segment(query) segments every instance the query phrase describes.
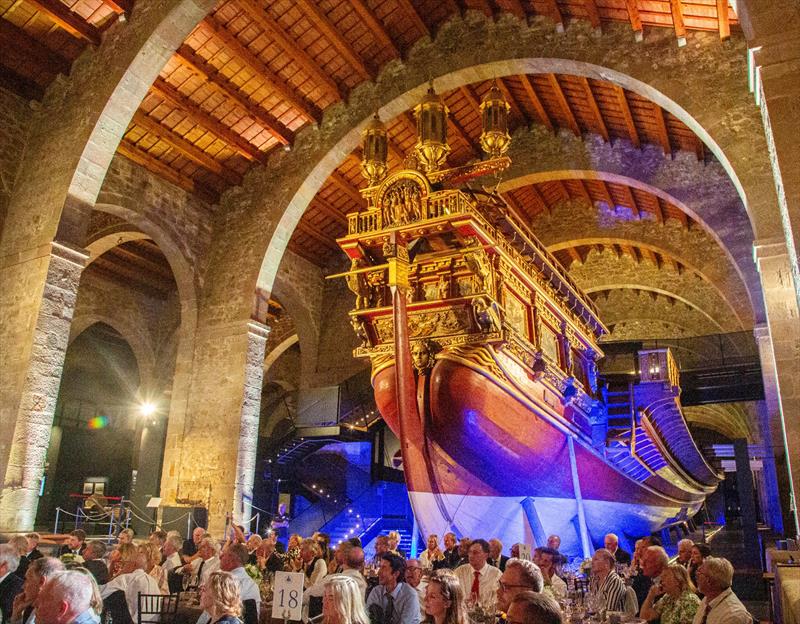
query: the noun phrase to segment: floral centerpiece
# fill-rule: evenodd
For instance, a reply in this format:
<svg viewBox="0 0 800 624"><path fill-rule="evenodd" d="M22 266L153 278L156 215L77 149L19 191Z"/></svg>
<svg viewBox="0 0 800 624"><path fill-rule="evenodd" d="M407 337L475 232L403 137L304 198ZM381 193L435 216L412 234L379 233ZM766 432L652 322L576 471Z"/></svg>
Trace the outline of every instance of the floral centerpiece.
<svg viewBox="0 0 800 624"><path fill-rule="evenodd" d="M66 553L59 556L60 561L66 566L64 567L78 566L83 564L84 560L82 556L77 554L71 553Z"/></svg>
<svg viewBox="0 0 800 624"><path fill-rule="evenodd" d="M258 585L262 579L262 573L258 566L251 563L249 563L244 566L246 572L251 579Z"/></svg>

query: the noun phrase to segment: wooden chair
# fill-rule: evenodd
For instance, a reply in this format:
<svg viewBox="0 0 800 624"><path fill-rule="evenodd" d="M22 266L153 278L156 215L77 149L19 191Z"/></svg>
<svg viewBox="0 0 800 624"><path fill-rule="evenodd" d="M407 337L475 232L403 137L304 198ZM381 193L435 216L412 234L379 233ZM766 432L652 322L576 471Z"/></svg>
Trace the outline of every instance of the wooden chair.
<svg viewBox="0 0 800 624"><path fill-rule="evenodd" d="M146 594L138 593L138 611L137 624L174 624L176 617L179 601L179 594Z"/></svg>
<svg viewBox="0 0 800 624"><path fill-rule="evenodd" d="M103 609L100 620L104 623L112 622L114 624L134 624L132 619L123 590L118 590L106 597L103 601Z"/></svg>

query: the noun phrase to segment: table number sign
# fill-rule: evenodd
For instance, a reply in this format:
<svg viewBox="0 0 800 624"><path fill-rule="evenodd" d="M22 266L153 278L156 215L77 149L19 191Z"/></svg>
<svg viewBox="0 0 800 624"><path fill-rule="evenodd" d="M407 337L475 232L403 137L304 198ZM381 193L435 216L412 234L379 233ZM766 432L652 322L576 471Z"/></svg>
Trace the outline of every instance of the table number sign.
<svg viewBox="0 0 800 624"><path fill-rule="evenodd" d="M284 572L276 573L273 595L272 618L295 621L300 621L302 617L302 605L304 578L304 573Z"/></svg>
<svg viewBox="0 0 800 624"><path fill-rule="evenodd" d="M531 561L531 547L529 544L525 544L519 543L519 559Z"/></svg>

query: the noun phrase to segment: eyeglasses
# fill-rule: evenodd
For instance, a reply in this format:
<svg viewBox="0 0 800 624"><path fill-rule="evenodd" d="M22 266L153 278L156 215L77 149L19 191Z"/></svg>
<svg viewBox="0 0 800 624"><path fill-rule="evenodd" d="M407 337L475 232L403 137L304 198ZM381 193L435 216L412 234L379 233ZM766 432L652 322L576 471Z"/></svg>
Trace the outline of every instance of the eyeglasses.
<svg viewBox="0 0 800 624"><path fill-rule="evenodd" d="M517 588L525 588L532 589L530 586L521 584L509 584L499 581L499 586L503 591L507 591L508 589Z"/></svg>

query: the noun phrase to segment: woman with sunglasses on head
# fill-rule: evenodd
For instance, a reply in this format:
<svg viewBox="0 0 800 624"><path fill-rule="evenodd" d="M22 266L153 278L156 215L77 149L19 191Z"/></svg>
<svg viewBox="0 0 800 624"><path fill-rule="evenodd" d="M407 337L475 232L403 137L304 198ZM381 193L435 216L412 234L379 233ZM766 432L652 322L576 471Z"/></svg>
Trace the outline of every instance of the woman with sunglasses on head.
<svg viewBox="0 0 800 624"><path fill-rule="evenodd" d="M424 603L425 618L422 624L469 624L464 599L464 592L456 576L449 570L437 570L428 581Z"/></svg>

